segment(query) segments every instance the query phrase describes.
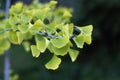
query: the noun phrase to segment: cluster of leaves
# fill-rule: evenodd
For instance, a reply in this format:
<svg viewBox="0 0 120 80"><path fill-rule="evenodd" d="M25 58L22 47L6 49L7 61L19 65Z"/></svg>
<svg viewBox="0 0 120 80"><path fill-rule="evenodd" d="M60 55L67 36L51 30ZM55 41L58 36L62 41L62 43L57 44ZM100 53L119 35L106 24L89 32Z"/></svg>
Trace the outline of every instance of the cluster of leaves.
<svg viewBox="0 0 120 80"><path fill-rule="evenodd" d="M30 51L31 50L33 57L37 57L42 53L46 51L47 48L52 54L53 52L53 56L49 62L45 65L47 69L52 69L54 70L58 68L60 63L61 63L61 58L57 57L60 56L64 56L68 53L69 54L72 61L74 62L76 59L79 53L80 52L74 49L73 50L73 45L71 41L72 38L78 48L83 48L84 43L91 44L91 37L92 29L92 25L90 25L82 27L75 26L74 24L70 22L70 18L72 17L71 11L72 13L72 9L70 9L63 7L56 7L57 1L51 1L48 3L42 4L37 1L39 0L34 0L34 2L30 5L24 5L23 3L19 2L12 6L11 7L9 11L9 18L5 20L0 21L0 53L3 53L10 48L11 44L19 45L22 44L25 48L26 51ZM35 42L35 44L31 44L29 41L29 40L34 38ZM79 32L74 32L77 31Z"/></svg>

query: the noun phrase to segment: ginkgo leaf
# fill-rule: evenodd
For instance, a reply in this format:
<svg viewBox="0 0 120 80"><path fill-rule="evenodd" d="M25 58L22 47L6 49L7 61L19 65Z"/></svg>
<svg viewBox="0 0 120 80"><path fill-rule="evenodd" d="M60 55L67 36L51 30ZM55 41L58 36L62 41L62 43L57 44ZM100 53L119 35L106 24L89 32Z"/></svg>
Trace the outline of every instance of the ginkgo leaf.
<svg viewBox="0 0 120 80"><path fill-rule="evenodd" d="M23 33L29 32L28 31L29 28L28 25L21 25L17 27L19 28L18 29Z"/></svg>
<svg viewBox="0 0 120 80"><path fill-rule="evenodd" d="M20 32L16 32L18 40L18 43L21 44L23 40L23 34Z"/></svg>
<svg viewBox="0 0 120 80"><path fill-rule="evenodd" d="M43 20L42 22L39 18L34 24L34 27L42 27L40 28L44 27L44 25Z"/></svg>
<svg viewBox="0 0 120 80"><path fill-rule="evenodd" d="M50 7L54 7L57 3L57 1L50 1L49 5L50 3Z"/></svg>
<svg viewBox="0 0 120 80"><path fill-rule="evenodd" d="M45 51L47 46L46 41L46 40L43 36L39 35L35 35L35 39L37 47L41 52L44 52Z"/></svg>
<svg viewBox="0 0 120 80"><path fill-rule="evenodd" d="M18 21L18 18L16 16L12 17L14 16L10 16L9 21L9 22L11 25L15 25Z"/></svg>
<svg viewBox="0 0 120 80"><path fill-rule="evenodd" d="M30 51L30 43L26 41L24 42L22 42L22 44L23 46L26 51Z"/></svg>
<svg viewBox="0 0 120 80"><path fill-rule="evenodd" d="M10 43L7 39L4 39L0 40L0 49L3 51L8 50L10 47Z"/></svg>
<svg viewBox="0 0 120 80"><path fill-rule="evenodd" d="M45 66L48 70L49 69L56 70L59 66L60 62L61 64L61 59L59 58L55 55L54 54L51 60L48 60L50 61L46 63Z"/></svg>
<svg viewBox="0 0 120 80"><path fill-rule="evenodd" d="M74 38L73 39L75 42L78 48L83 48L83 47L85 40L84 36L82 35L78 35L80 36L77 36Z"/></svg>
<svg viewBox="0 0 120 80"><path fill-rule="evenodd" d="M69 36L67 35L65 36L61 37L63 38L55 39L51 39L51 43L54 44L52 45L58 48L61 48L66 45L69 41Z"/></svg>
<svg viewBox="0 0 120 80"><path fill-rule="evenodd" d="M70 47L68 43L67 45L66 45L63 47L59 48L52 46L52 49L55 55L59 55L63 56L67 54L69 47Z"/></svg>
<svg viewBox="0 0 120 80"><path fill-rule="evenodd" d="M68 18L73 16L72 15L68 10L65 10L63 16L64 17Z"/></svg>
<svg viewBox="0 0 120 80"><path fill-rule="evenodd" d="M49 47L47 47L52 54L53 52L52 46L53 46L50 42L48 46Z"/></svg>
<svg viewBox="0 0 120 80"><path fill-rule="evenodd" d="M87 25L89 26L80 27L82 30L85 36L86 35L91 35L93 30L93 26L91 25Z"/></svg>
<svg viewBox="0 0 120 80"><path fill-rule="evenodd" d="M9 39L11 43L16 44L18 44L18 38L16 32L10 31L8 33L8 39Z"/></svg>
<svg viewBox="0 0 120 80"><path fill-rule="evenodd" d="M38 57L40 55L40 51L37 47L36 45L31 45L31 49L33 57Z"/></svg>
<svg viewBox="0 0 120 80"><path fill-rule="evenodd" d="M73 63L75 61L79 53L79 51L73 49L69 49L69 54L72 61Z"/></svg>
<svg viewBox="0 0 120 80"><path fill-rule="evenodd" d="M13 13L19 14L20 13L22 9L23 3L19 2L17 3L10 8L10 12Z"/></svg>
<svg viewBox="0 0 120 80"><path fill-rule="evenodd" d="M85 41L87 44L91 44L92 40L91 35L89 36L85 36Z"/></svg>

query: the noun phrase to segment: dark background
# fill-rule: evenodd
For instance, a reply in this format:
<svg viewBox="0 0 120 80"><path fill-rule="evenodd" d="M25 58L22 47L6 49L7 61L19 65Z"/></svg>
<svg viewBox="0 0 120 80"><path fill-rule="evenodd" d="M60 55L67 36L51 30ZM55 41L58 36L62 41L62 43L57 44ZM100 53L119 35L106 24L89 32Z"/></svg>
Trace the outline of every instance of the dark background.
<svg viewBox="0 0 120 80"><path fill-rule="evenodd" d="M93 40L91 45L85 45L83 49L80 49L80 54L77 59L76 62L72 63L68 55L62 58L63 59L62 63L59 68L56 71L48 70L44 67L44 65L49 59L49 52L47 51L44 53L38 58L37 59L32 57L31 53L29 53L25 52L23 47L21 46L12 46L11 51L10 49L11 55L11 67L13 71L19 75L19 80L120 80L120 27L120 0L58 0L59 5L63 5L68 7L72 7L74 10L73 14L73 18L71 20L75 25L82 26L86 25L91 24L94 26L93 35ZM3 69L4 59L3 55L1 56L0 57L0 80L3 80ZM4 9L4 0L0 0L1 8L2 9ZM32 0L22 0L26 3L30 4ZM48 1L50 0L39 0L42 2ZM14 4L16 0L12 0L12 4Z"/></svg>

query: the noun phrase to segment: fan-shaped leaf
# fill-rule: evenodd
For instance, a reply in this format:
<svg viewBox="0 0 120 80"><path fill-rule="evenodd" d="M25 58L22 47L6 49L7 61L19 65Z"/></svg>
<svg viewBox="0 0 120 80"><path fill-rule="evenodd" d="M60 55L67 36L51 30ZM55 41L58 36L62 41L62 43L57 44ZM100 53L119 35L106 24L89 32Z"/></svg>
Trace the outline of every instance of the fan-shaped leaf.
<svg viewBox="0 0 120 80"><path fill-rule="evenodd" d="M18 43L21 44L23 40L23 34L20 32L16 32L18 40Z"/></svg>
<svg viewBox="0 0 120 80"><path fill-rule="evenodd" d="M91 44L92 40L91 35L89 36L85 36L85 41L87 44Z"/></svg>
<svg viewBox="0 0 120 80"><path fill-rule="evenodd" d="M28 42L23 42L22 44L26 51L30 51L30 43Z"/></svg>
<svg viewBox="0 0 120 80"><path fill-rule="evenodd" d="M88 26L81 27L82 31L83 31L84 35L91 35L93 30L93 26L92 25L88 25Z"/></svg>
<svg viewBox="0 0 120 80"><path fill-rule="evenodd" d="M44 52L46 49L47 45L46 40L43 36L39 35L35 35L35 39L37 46L38 49L42 52Z"/></svg>
<svg viewBox="0 0 120 80"><path fill-rule="evenodd" d="M67 35L63 36L63 38L55 39L51 39L51 43L54 44L52 45L58 48L61 48L66 45L69 41L69 37L70 36Z"/></svg>
<svg viewBox="0 0 120 80"><path fill-rule="evenodd" d="M67 45L66 45L63 47L59 48L52 46L52 49L55 55L59 55L63 56L67 54L69 47L70 47L68 43Z"/></svg>
<svg viewBox="0 0 120 80"><path fill-rule="evenodd" d="M40 55L40 51L37 47L36 45L31 45L31 49L33 57L38 57Z"/></svg>
<svg viewBox="0 0 120 80"><path fill-rule="evenodd" d="M79 53L79 51L71 49L69 49L69 54L72 61L73 63L75 61Z"/></svg>
<svg viewBox="0 0 120 80"><path fill-rule="evenodd" d="M8 39L9 39L11 43L16 44L18 44L18 38L15 32L11 31L9 31L8 34Z"/></svg>
<svg viewBox="0 0 120 80"><path fill-rule="evenodd" d="M80 36L77 36L73 39L75 42L77 46L77 47L82 48L83 48L83 47L85 40L84 36L82 35L78 35Z"/></svg>
<svg viewBox="0 0 120 80"><path fill-rule="evenodd" d="M45 67L48 69L50 69L54 70L58 68L60 63L61 63L61 59L54 55L51 60L47 63L46 63Z"/></svg>
<svg viewBox="0 0 120 80"><path fill-rule="evenodd" d="M28 25L21 25L17 27L19 28L18 29L23 33L29 32L28 31L29 28Z"/></svg>

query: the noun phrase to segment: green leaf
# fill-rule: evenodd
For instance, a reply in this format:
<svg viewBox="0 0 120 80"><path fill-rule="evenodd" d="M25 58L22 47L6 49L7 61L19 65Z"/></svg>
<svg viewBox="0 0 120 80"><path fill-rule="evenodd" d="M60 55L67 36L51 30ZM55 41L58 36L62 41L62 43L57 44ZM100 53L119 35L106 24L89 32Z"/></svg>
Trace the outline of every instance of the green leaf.
<svg viewBox="0 0 120 80"><path fill-rule="evenodd" d="M42 22L39 18L34 24L34 27L41 27L41 30L43 26L44 28L44 25L43 20Z"/></svg>
<svg viewBox="0 0 120 80"><path fill-rule="evenodd" d="M29 30L32 35L33 33L33 35L38 33L42 28L41 26L36 23L37 24L33 24L35 25L31 26Z"/></svg>
<svg viewBox="0 0 120 80"><path fill-rule="evenodd" d="M80 27L82 30L85 36L86 35L91 35L93 30L93 26L91 25L87 25L89 26Z"/></svg>
<svg viewBox="0 0 120 80"><path fill-rule="evenodd" d="M21 44L23 40L23 34L20 32L16 32L18 40L18 43Z"/></svg>
<svg viewBox="0 0 120 80"><path fill-rule="evenodd" d="M63 47L59 48L52 46L52 49L55 55L59 55L63 56L67 54L69 47L70 47L68 43L67 45L66 45Z"/></svg>
<svg viewBox="0 0 120 80"><path fill-rule="evenodd" d="M26 52L30 51L30 43L26 41L24 42L22 42L23 48L24 46L25 51L28 51Z"/></svg>
<svg viewBox="0 0 120 80"><path fill-rule="evenodd" d="M28 40L32 39L33 36L32 33L28 32L27 33L23 33L23 39L25 40L27 40L30 39Z"/></svg>
<svg viewBox="0 0 120 80"><path fill-rule="evenodd" d="M74 38L73 39L75 42L78 48L83 48L83 47L85 40L84 35L81 35L77 36Z"/></svg>
<svg viewBox="0 0 120 80"><path fill-rule="evenodd" d="M38 57L40 55L40 51L37 47L36 45L31 45L31 49L33 57Z"/></svg>
<svg viewBox="0 0 120 80"><path fill-rule="evenodd" d="M19 2L17 3L10 8L10 12L12 13L19 14L20 13L22 9L23 3Z"/></svg>
<svg viewBox="0 0 120 80"><path fill-rule="evenodd" d="M44 52L46 50L47 46L46 40L43 36L39 35L35 35L35 39L37 46L38 49L42 52Z"/></svg>
<svg viewBox="0 0 120 80"><path fill-rule="evenodd" d="M50 1L49 5L50 3L50 7L54 7L57 3L57 1Z"/></svg>
<svg viewBox="0 0 120 80"><path fill-rule="evenodd" d="M60 63L61 63L61 59L54 55L51 60L47 63L46 63L45 67L48 69L50 69L54 70L58 68Z"/></svg>
<svg viewBox="0 0 120 80"><path fill-rule="evenodd" d="M70 25L69 23L69 34L73 34L73 26L75 26L71 23Z"/></svg>
<svg viewBox="0 0 120 80"><path fill-rule="evenodd" d="M69 37L70 36L67 35L63 36L63 38L55 39L51 39L51 43L54 44L52 45L58 48L61 48L66 45L69 41Z"/></svg>
<svg viewBox="0 0 120 80"><path fill-rule="evenodd" d="M67 10L65 10L63 16L63 17L68 18L72 17L72 14Z"/></svg>
<svg viewBox="0 0 120 80"><path fill-rule="evenodd" d="M53 51L52 46L54 46L50 43L49 42L48 48L51 53L53 53Z"/></svg>
<svg viewBox="0 0 120 80"><path fill-rule="evenodd" d="M15 25L18 21L18 18L15 16L10 16L9 21L9 22L11 25Z"/></svg>
<svg viewBox="0 0 120 80"><path fill-rule="evenodd" d="M9 49L10 47L10 41L9 43L7 39L3 39L1 40L0 41L0 48L2 52L3 52Z"/></svg>
<svg viewBox="0 0 120 80"><path fill-rule="evenodd" d="M1 34L0 32L0 39L6 38L7 36L6 32L2 32Z"/></svg>
<svg viewBox="0 0 120 80"><path fill-rule="evenodd" d="M18 44L18 38L15 32L11 31L9 31L8 34L8 39L9 39L11 43L16 44Z"/></svg>
<svg viewBox="0 0 120 80"><path fill-rule="evenodd" d="M25 24L18 26L18 29L23 33L24 33L28 32L29 28L29 26L27 25L23 25Z"/></svg>
<svg viewBox="0 0 120 80"><path fill-rule="evenodd" d="M73 63L75 61L79 53L79 51L73 49L69 49L69 54L72 61Z"/></svg>
<svg viewBox="0 0 120 80"><path fill-rule="evenodd" d="M92 42L92 40L91 35L89 36L85 36L85 41L87 44L91 44Z"/></svg>

